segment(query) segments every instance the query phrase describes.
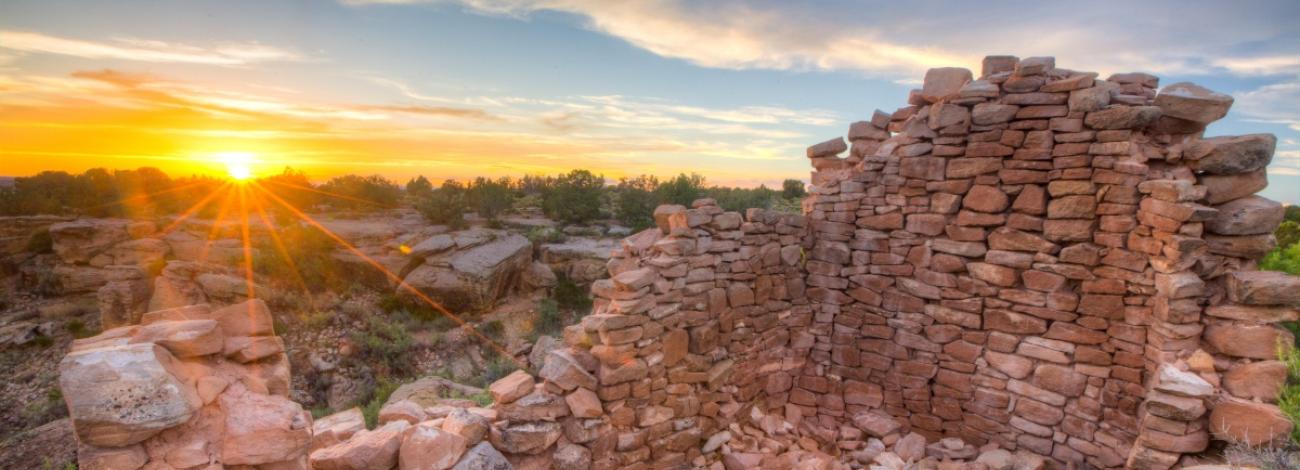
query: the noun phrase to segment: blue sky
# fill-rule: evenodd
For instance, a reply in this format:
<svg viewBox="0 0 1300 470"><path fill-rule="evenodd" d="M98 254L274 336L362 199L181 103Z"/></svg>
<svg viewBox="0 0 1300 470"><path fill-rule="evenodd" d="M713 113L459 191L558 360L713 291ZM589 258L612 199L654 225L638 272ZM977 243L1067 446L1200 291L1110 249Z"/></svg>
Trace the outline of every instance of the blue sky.
<svg viewBox="0 0 1300 470"><path fill-rule="evenodd" d="M94 165L125 167L143 165L201 170L218 163L211 156L233 151L253 152L265 171L291 164L319 179L345 172L380 173L400 180L421 173L435 178L514 175L587 167L612 177L697 171L716 183L775 184L785 177L807 179L803 147L844 133L849 123L900 106L929 66L977 66L984 54L1055 55L1059 67L1108 73L1142 71L1160 74L1163 85L1188 80L1238 98L1230 115L1210 128L1208 135L1271 132L1280 137L1267 196L1300 203L1300 2L875 2L482 0L434 1L371 0L255 2L165 1L64 2L9 0L0 5L0 157L0 173L27 174L44 168L78 171Z"/></svg>

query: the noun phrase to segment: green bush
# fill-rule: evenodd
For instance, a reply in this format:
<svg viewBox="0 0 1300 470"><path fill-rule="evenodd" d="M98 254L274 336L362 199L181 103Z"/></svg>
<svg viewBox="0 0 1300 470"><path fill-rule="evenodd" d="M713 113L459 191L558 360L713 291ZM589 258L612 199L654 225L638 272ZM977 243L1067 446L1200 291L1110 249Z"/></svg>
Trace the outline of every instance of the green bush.
<svg viewBox="0 0 1300 470"><path fill-rule="evenodd" d="M543 200L543 208L547 215L553 219L569 223L583 223L599 218L604 182L603 177L598 176L586 170L573 170L567 174L560 176L556 179L553 187L544 193Z"/></svg>
<svg viewBox="0 0 1300 470"><path fill-rule="evenodd" d="M29 237L25 249L29 253L42 254L53 253L52 245L53 246L52 238L49 232L48 228L43 228L33 232Z"/></svg>
<svg viewBox="0 0 1300 470"><path fill-rule="evenodd" d="M543 299L538 302L536 315L533 324L533 331L531 335L533 340L540 336L545 335L555 336L564 328L566 324L564 316L560 310L557 301L553 299Z"/></svg>
<svg viewBox="0 0 1300 470"><path fill-rule="evenodd" d="M704 197L705 184L703 176L694 173L690 175L681 174L674 178L661 183L655 190L656 199L658 203L683 205L689 207L697 199Z"/></svg>
<svg viewBox="0 0 1300 470"><path fill-rule="evenodd" d="M509 179L505 178L501 180L495 181L479 176L470 187L467 194L470 207L473 207L479 216L490 220L494 220L506 211L510 209L513 202L513 196L511 192Z"/></svg>
<svg viewBox="0 0 1300 470"><path fill-rule="evenodd" d="M364 404L361 409L366 425L367 429L374 429L378 424L378 415L383 406L392 394L401 384L389 380L385 378L381 378L378 382L361 401Z"/></svg>
<svg viewBox="0 0 1300 470"><path fill-rule="evenodd" d="M614 208L615 216L620 222L636 231L640 231L654 224L653 212L659 201L655 191L659 184L658 180L652 176L642 175L635 178L622 178L614 190L616 194L616 202Z"/></svg>
<svg viewBox="0 0 1300 470"><path fill-rule="evenodd" d="M454 230L465 226L464 214L468 206L468 198L466 189L456 181L448 180L437 190L433 191L415 206L416 210L432 223L446 225Z"/></svg>
<svg viewBox="0 0 1300 470"><path fill-rule="evenodd" d="M785 179L782 184L782 188L781 197L785 199L801 199L807 195L806 189L804 184L802 181L794 179Z"/></svg>
<svg viewBox="0 0 1300 470"><path fill-rule="evenodd" d="M567 237L561 230L553 227L534 227L527 232L526 236L532 243L561 243L565 241Z"/></svg>
<svg viewBox="0 0 1300 470"><path fill-rule="evenodd" d="M401 188L395 183L379 175L366 176L352 175L343 175L330 180L320 186L319 190L326 195L322 202L326 202L333 207L365 211L392 208L398 206L402 193Z"/></svg>
<svg viewBox="0 0 1300 470"><path fill-rule="evenodd" d="M1287 380L1279 396L1278 405L1285 415L1296 425L1291 436L1293 442L1300 443L1300 348L1287 348L1279 343L1279 358L1286 364L1288 373Z"/></svg>
<svg viewBox="0 0 1300 470"><path fill-rule="evenodd" d="M272 237L259 237L255 244L259 254L253 258L253 270L287 290L305 289L315 292L330 290L342 290L355 281L354 273L345 272L341 263L332 256L339 243L318 228L297 224L280 227L277 232L279 243Z"/></svg>
<svg viewBox="0 0 1300 470"><path fill-rule="evenodd" d="M366 318L366 329L351 332L350 338L357 349L356 357L366 364L376 366L380 369L381 375L395 375L406 376L412 372L414 364L407 356L412 344L412 338L404 315L374 315Z"/></svg>
<svg viewBox="0 0 1300 470"><path fill-rule="evenodd" d="M405 184L405 189L408 196L416 198L423 198L432 193L433 187L431 183L428 179L421 175L416 178L410 180Z"/></svg>
<svg viewBox="0 0 1300 470"><path fill-rule="evenodd" d="M593 303L588 290L577 284L566 276L560 276L557 281L553 296L559 308L567 310L585 311L591 308Z"/></svg>

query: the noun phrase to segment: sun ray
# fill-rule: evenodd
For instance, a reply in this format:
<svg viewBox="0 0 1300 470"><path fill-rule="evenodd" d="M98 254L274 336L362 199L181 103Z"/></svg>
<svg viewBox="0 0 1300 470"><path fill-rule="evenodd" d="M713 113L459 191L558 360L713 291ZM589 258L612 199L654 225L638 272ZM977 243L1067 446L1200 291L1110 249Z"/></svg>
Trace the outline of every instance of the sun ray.
<svg viewBox="0 0 1300 470"><path fill-rule="evenodd" d="M272 180L264 181L279 186L287 187L299 190L307 191L346 200L357 202L376 207L383 207L382 205L372 201L360 198L343 195L310 187Z"/></svg>
<svg viewBox="0 0 1300 470"><path fill-rule="evenodd" d="M238 189L242 242L243 267L246 281L247 297L251 299L256 297L252 260L252 252L249 222L249 213L247 201L247 186L240 186Z"/></svg>
<svg viewBox="0 0 1300 470"><path fill-rule="evenodd" d="M91 210L118 205L122 205L130 203L137 199L150 198L161 195L185 190L191 188L207 183L207 181L195 181L190 183L151 193L140 194L124 198L114 201L102 204L87 207L83 210Z"/></svg>
<svg viewBox="0 0 1300 470"><path fill-rule="evenodd" d="M225 183L194 204L180 215L170 224L160 232L164 236L179 227L181 224L203 208L219 195L229 191L230 183Z"/></svg>
<svg viewBox="0 0 1300 470"><path fill-rule="evenodd" d="M226 191L222 204L206 238L198 259L199 263L205 263L210 253L211 246L218 236L222 225L229 211L234 195L234 191Z"/></svg>
<svg viewBox="0 0 1300 470"><path fill-rule="evenodd" d="M265 194L304 221L320 230L329 237L353 254L359 257L397 284L398 287L406 290L419 298L440 313L460 325L462 329L472 334L494 349L503 357L508 358L522 369L527 367L507 351L500 345L471 327L468 323L416 288L406 283L404 279L362 252L354 246L309 216L255 182L251 185Z"/></svg>
<svg viewBox="0 0 1300 470"><path fill-rule="evenodd" d="M313 311L315 311L316 307L312 293L308 287L297 263L289 253L281 238L278 233L278 227L273 224L263 204L260 196L255 193L250 193L250 200L256 212L272 241L277 252L280 253L282 260L287 263L298 286L302 291Z"/></svg>

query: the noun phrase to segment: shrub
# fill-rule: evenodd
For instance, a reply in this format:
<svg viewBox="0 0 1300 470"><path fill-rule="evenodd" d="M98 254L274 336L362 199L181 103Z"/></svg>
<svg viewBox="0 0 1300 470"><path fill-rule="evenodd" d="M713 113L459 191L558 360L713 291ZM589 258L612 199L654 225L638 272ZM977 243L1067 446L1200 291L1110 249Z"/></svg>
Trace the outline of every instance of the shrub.
<svg viewBox="0 0 1300 470"><path fill-rule="evenodd" d="M560 310L555 299L543 299L537 303L537 312L533 322L533 331L531 335L534 340L539 336L544 335L554 335L563 330L565 323L565 319Z"/></svg>
<svg viewBox="0 0 1300 470"><path fill-rule="evenodd" d="M41 228L30 235L26 244L25 251L31 253L40 254L53 253L52 247L53 243L48 228Z"/></svg>
<svg viewBox="0 0 1300 470"><path fill-rule="evenodd" d="M324 290L341 290L346 286L352 284L355 276L342 270L342 264L331 256L338 242L317 228L298 224L291 224L278 230L279 244L271 237L260 237L257 244L258 254L253 260L254 271L265 276L275 282L292 289L306 288L318 292Z"/></svg>
<svg viewBox="0 0 1300 470"><path fill-rule="evenodd" d="M661 183L655 190L656 198L659 203L677 204L689 207L694 200L701 198L704 194L704 177L694 173L688 176L682 173L675 178Z"/></svg>
<svg viewBox="0 0 1300 470"><path fill-rule="evenodd" d="M566 240L566 235L559 229L552 227L534 227L527 232L526 236L532 243L560 243Z"/></svg>
<svg viewBox="0 0 1300 470"><path fill-rule="evenodd" d="M431 183L428 179L421 175L416 178L410 180L405 184L405 189L408 196L416 198L422 198L426 197L433 192L433 187Z"/></svg>
<svg viewBox="0 0 1300 470"><path fill-rule="evenodd" d="M1284 220L1275 231L1275 236L1277 239L1277 247L1285 249L1297 243L1300 239L1300 223L1290 220ZM1288 210L1293 207L1295 206L1288 206Z"/></svg>
<svg viewBox="0 0 1300 470"><path fill-rule="evenodd" d="M453 229L458 229L465 226L464 214L468 206L466 189L457 182L448 179L438 190L432 192L421 201L416 204L416 210L432 223L446 225Z"/></svg>
<svg viewBox="0 0 1300 470"><path fill-rule="evenodd" d="M659 184L658 180L652 176L642 175L632 179L622 178L615 189L616 197L616 203L614 207L615 216L620 222L636 231L642 230L654 224L653 213L658 201L655 191Z"/></svg>
<svg viewBox="0 0 1300 470"><path fill-rule="evenodd" d="M577 284L566 276L560 276L557 281L553 296L559 308L569 310L584 311L591 308L593 302L589 295L588 290Z"/></svg>
<svg viewBox="0 0 1300 470"><path fill-rule="evenodd" d="M1284 345L1278 344L1279 358L1286 364L1288 375L1287 380L1279 396L1278 406L1291 421L1297 425L1293 430L1291 437L1292 441L1300 443L1300 349L1283 347Z"/></svg>
<svg viewBox="0 0 1300 470"><path fill-rule="evenodd" d="M365 405L361 409L366 425L367 429L373 429L377 426L378 415L383 406L392 394L401 385L382 377L378 382L361 401Z"/></svg>
<svg viewBox="0 0 1300 470"><path fill-rule="evenodd" d="M513 201L508 179L503 179L499 181L493 181L487 178L478 177L470 187L467 194L469 205L474 208L479 216L493 220L510 208Z"/></svg>
<svg viewBox="0 0 1300 470"><path fill-rule="evenodd" d="M543 200L543 208L547 215L554 219L569 223L584 223L599 217L602 193L604 189L604 179L586 170L574 170L566 174L558 177L553 187L544 193Z"/></svg>
<svg viewBox="0 0 1300 470"><path fill-rule="evenodd" d="M411 347L412 341L404 315L390 315L390 319L383 315L374 315L367 318L365 330L351 332L350 338L357 348L356 356L367 364L378 366L382 372L386 372L396 375L409 375L414 364L406 356Z"/></svg>
<svg viewBox="0 0 1300 470"><path fill-rule="evenodd" d="M345 175L333 178L319 187L320 191L327 194L325 201L334 207L356 210L372 210L396 207L400 199L402 192L398 185L379 175L366 176L352 175Z"/></svg>
<svg viewBox="0 0 1300 470"><path fill-rule="evenodd" d="M806 189L804 184L802 181L794 179L785 179L782 184L782 188L781 197L785 199L801 199L807 195Z"/></svg>

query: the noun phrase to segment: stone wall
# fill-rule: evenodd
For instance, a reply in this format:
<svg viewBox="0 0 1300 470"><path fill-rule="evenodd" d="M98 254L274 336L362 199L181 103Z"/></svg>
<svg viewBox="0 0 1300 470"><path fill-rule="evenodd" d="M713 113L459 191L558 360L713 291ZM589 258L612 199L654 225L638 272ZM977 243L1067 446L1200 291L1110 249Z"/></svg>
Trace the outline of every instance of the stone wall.
<svg viewBox="0 0 1300 470"><path fill-rule="evenodd" d="M821 398L813 408L825 424L863 411L893 418L926 437L959 436L976 445L992 442L1005 449L1026 449L1061 462L1083 462L1099 467L1170 468L1183 454L1205 451L1211 438L1259 444L1285 435L1291 426L1271 404L1285 375L1276 350L1293 343L1290 333L1268 323L1295 317L1294 301L1267 293L1296 281L1282 274L1253 272L1257 259L1274 246L1272 232L1283 216L1280 204L1252 195L1266 185L1265 169L1276 145L1273 135L1203 138L1204 127L1225 115L1233 98L1183 82L1157 91L1156 76L1120 73L1101 81L1096 74L1056 68L1052 58L987 57L978 80L965 68L932 68L904 108L851 125L848 136L809 147L815 193L805 203L813 246L806 266L817 340L794 390L843 395L843 400ZM859 387L883 387L883 398L849 404Z"/></svg>

